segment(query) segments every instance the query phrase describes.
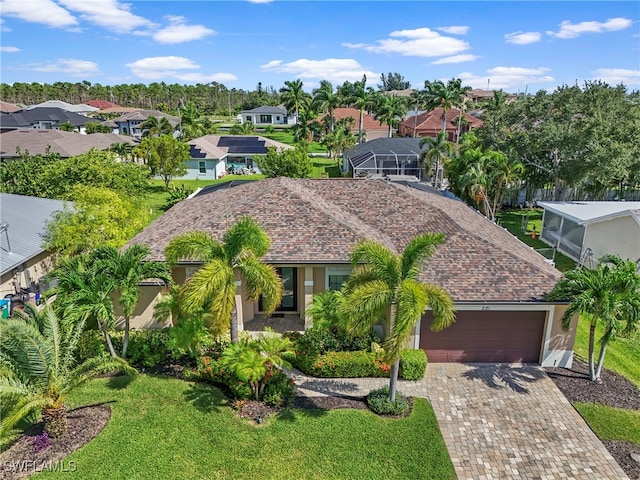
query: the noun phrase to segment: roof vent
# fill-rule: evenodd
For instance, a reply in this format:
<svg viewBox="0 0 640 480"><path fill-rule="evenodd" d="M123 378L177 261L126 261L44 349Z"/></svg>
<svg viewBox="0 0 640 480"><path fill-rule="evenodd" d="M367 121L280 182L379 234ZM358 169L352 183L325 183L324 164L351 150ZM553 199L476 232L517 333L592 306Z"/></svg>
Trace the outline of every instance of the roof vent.
<svg viewBox="0 0 640 480"><path fill-rule="evenodd" d="M0 234L3 233L6 235L7 244L8 252L11 253L11 249L10 244L8 233L9 223L5 221L1 221L3 222L0 222Z"/></svg>

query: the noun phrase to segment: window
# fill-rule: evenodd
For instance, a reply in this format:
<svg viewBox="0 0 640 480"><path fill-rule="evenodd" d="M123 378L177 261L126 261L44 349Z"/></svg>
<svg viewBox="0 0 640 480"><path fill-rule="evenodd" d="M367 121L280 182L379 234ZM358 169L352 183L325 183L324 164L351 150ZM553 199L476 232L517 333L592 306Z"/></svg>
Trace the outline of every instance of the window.
<svg viewBox="0 0 640 480"><path fill-rule="evenodd" d="M272 115L260 115L260 123L272 123Z"/></svg>
<svg viewBox="0 0 640 480"><path fill-rule="evenodd" d="M326 282L327 290L336 291L341 289L344 284L348 279L351 272L351 268L347 267L342 267L338 268L334 267L329 267L326 269L327 275Z"/></svg>
<svg viewBox="0 0 640 480"><path fill-rule="evenodd" d="M199 173L202 174L206 174L206 165L205 161L199 161Z"/></svg>

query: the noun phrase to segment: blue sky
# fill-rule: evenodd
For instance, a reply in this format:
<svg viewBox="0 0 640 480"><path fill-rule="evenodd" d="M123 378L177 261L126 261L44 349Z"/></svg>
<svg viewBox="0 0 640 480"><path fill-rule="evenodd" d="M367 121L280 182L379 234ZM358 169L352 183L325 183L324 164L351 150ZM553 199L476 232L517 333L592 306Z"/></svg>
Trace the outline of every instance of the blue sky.
<svg viewBox="0 0 640 480"><path fill-rule="evenodd" d="M548 2L304 1L137 1L121 2L114 0L1 0L1 82L76 82L84 80L105 85L160 82L187 84L219 82L230 88L255 89L258 82L279 89L285 81L300 78L309 91L325 78L335 84L367 76L369 85L376 86L381 73L400 72L414 87L422 88L425 80L460 78L472 88L502 88L510 92L552 90L559 85L601 79L611 84L625 83L630 89L640 89L640 8L638 2Z"/></svg>

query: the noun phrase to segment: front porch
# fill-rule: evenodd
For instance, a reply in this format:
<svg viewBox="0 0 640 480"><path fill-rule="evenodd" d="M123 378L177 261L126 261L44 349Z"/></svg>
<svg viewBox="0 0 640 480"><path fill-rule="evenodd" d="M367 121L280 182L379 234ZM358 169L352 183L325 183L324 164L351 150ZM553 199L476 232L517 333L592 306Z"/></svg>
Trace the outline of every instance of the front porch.
<svg viewBox="0 0 640 480"><path fill-rule="evenodd" d="M261 314L255 315L254 319L244 322L244 330L250 332L260 332L265 331L265 328L268 327L279 333L283 333L289 331L298 331L303 332L305 329L305 323L298 313L275 313L267 317Z"/></svg>

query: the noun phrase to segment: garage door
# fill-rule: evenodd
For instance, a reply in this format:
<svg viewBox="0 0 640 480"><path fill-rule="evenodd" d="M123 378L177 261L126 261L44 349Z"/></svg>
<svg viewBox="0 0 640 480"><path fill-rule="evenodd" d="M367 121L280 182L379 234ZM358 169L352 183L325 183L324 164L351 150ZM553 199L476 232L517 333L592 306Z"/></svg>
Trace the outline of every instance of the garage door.
<svg viewBox="0 0 640 480"><path fill-rule="evenodd" d="M426 351L429 361L437 363L448 362L517 362L538 363L542 344L546 312L492 311L457 311L456 322L448 328L440 332L432 332L430 328L433 318L430 311L421 319L420 347Z"/></svg>

